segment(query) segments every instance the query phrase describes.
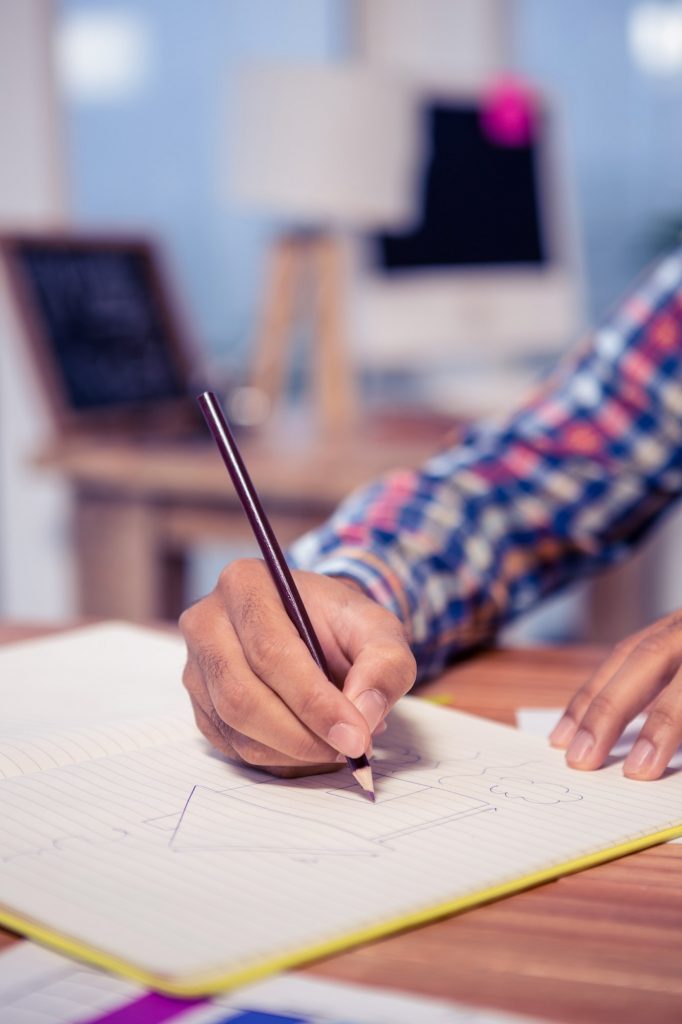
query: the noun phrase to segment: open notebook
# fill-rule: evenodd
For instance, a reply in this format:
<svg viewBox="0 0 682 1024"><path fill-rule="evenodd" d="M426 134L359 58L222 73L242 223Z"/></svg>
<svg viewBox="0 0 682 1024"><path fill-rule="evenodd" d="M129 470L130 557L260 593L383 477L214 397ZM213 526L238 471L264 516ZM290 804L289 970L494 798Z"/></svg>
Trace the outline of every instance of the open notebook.
<svg viewBox="0 0 682 1024"><path fill-rule="evenodd" d="M550 879L682 833L682 773L673 773L653 784L624 780L619 762L589 775L569 770L544 740L409 697L395 710L374 757L377 803L370 804L346 771L290 782L232 766L210 751L193 726L179 683L184 648L177 639L117 623L0 651L0 695L9 715L0 738L0 922L169 993L198 994L253 980L269 972Z"/></svg>

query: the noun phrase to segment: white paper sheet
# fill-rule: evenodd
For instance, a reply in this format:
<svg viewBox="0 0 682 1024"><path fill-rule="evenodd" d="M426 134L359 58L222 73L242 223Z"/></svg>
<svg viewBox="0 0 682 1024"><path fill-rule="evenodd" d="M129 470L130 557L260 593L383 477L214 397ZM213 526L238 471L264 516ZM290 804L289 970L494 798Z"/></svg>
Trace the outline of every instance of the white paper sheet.
<svg viewBox="0 0 682 1024"><path fill-rule="evenodd" d="M158 727L117 716L114 736L103 738L101 723L94 728L103 749L87 759L77 749L71 763L33 764L36 743L25 716L20 738L15 728L6 739L14 744L13 771L0 784L0 906L28 922L36 922L92 951L163 979L189 984L240 982L255 970L272 969L434 912L497 890L682 823L682 775L673 775L647 786L624 779L617 764L598 773L574 772L545 742L500 725L408 698L392 713L390 727L377 744L374 762L377 802L371 805L347 771L290 782L227 764L179 717L169 738L167 717ZM117 643L108 647L106 672L93 654L92 631L26 652L26 665L16 651L0 652L0 677L8 687L8 668L30 688L65 684L75 702L79 686L90 715L108 706L115 677L131 708L134 684L150 690L141 701L148 715L152 700L166 708L169 687L180 688L178 650L159 655L159 637L118 626ZM43 705L37 714L41 746L47 730Z"/></svg>
<svg viewBox="0 0 682 1024"><path fill-rule="evenodd" d="M518 728L527 734L539 737L548 737L551 732L563 714L563 708L519 708L516 714ZM611 751L611 757L619 758L624 760L635 741L645 721L645 715L638 715L628 726ZM682 769L682 745L670 761L670 768L677 770ZM675 843L682 844L682 837L670 841Z"/></svg>

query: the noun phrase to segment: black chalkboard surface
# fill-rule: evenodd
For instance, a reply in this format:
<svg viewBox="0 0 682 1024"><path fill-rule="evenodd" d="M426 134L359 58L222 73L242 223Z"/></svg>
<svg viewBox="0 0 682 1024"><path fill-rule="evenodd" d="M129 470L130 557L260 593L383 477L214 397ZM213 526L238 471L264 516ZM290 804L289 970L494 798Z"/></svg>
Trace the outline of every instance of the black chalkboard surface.
<svg viewBox="0 0 682 1024"><path fill-rule="evenodd" d="M67 236L24 235L2 238L2 249L41 376L46 385L48 400L62 428L136 425L189 405L189 354L152 246L146 240L79 235Z"/></svg>

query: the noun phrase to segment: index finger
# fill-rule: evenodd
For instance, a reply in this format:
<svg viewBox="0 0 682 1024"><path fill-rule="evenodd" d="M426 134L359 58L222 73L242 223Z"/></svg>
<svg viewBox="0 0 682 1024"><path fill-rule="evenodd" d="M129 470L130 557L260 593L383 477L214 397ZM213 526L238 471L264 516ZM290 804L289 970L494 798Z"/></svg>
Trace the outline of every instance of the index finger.
<svg viewBox="0 0 682 1024"><path fill-rule="evenodd" d="M651 632L634 648L609 681L596 695L583 715L580 726L567 751L567 762L572 767L590 770L600 766L627 724L669 682L682 653L682 639L665 624L659 632Z"/></svg>
<svg viewBox="0 0 682 1024"><path fill-rule="evenodd" d="M233 611L233 626L239 638L246 659L254 674L273 691L311 732L346 757L361 757L370 745L370 731L363 716L347 697L334 686L317 665L284 611L274 586L261 587L252 601L244 591Z"/></svg>
<svg viewBox="0 0 682 1024"><path fill-rule="evenodd" d="M627 638L616 646L590 677L576 692L569 702L560 719L550 734L550 741L553 746L565 750L573 739L587 710L599 692L604 689L624 663L640 641L642 633L638 633Z"/></svg>
<svg viewBox="0 0 682 1024"><path fill-rule="evenodd" d="M369 748L370 734L366 721L349 699L340 692L315 663L306 646L291 626L286 635L274 637L260 630L252 633L247 626L240 635L247 660L252 670L273 692L277 694L300 721L313 733L340 753L348 757L359 757Z"/></svg>

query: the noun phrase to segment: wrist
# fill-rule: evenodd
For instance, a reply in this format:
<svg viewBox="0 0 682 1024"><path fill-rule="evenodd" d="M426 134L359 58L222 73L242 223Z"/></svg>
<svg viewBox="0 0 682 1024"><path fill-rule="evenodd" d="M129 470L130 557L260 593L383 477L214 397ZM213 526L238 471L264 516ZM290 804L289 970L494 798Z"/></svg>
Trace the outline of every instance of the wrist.
<svg viewBox="0 0 682 1024"><path fill-rule="evenodd" d="M409 643L412 639L412 623L409 597L401 579L393 569L372 551L354 548L340 548L332 554L324 555L314 569L321 574L341 580L395 615L403 625Z"/></svg>

